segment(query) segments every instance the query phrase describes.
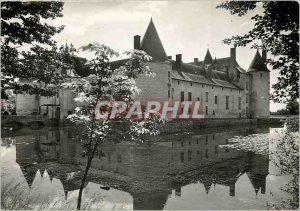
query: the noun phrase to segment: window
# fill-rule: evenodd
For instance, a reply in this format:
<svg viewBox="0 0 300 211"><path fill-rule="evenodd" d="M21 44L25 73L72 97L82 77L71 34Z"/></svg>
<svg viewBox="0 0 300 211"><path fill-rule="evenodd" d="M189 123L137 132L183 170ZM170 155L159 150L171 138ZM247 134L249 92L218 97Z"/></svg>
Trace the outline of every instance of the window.
<svg viewBox="0 0 300 211"><path fill-rule="evenodd" d="M226 109L229 109L229 96L226 96Z"/></svg>
<svg viewBox="0 0 300 211"><path fill-rule="evenodd" d="M207 91L206 93L206 102L208 102L208 97L209 93Z"/></svg>
<svg viewBox="0 0 300 211"><path fill-rule="evenodd" d="M173 99L174 97L174 88L172 88L171 98Z"/></svg>
<svg viewBox="0 0 300 211"><path fill-rule="evenodd" d="M219 103L218 102L218 98L219 97L215 96L215 104Z"/></svg>
<svg viewBox="0 0 300 211"><path fill-rule="evenodd" d="M119 153L117 156L117 162L120 163L122 162L122 157Z"/></svg>
<svg viewBox="0 0 300 211"><path fill-rule="evenodd" d="M250 89L249 88L249 82L247 80L246 85L246 90Z"/></svg>
<svg viewBox="0 0 300 211"><path fill-rule="evenodd" d="M206 106L206 115L208 115L208 106Z"/></svg>
<svg viewBox="0 0 300 211"><path fill-rule="evenodd" d="M183 147L183 140L181 143L181 147Z"/></svg>
<svg viewBox="0 0 300 211"><path fill-rule="evenodd" d="M215 111L213 109L213 115L215 115Z"/></svg>
<svg viewBox="0 0 300 211"><path fill-rule="evenodd" d="M202 89L204 87L203 83L202 85Z"/></svg>
<svg viewBox="0 0 300 211"><path fill-rule="evenodd" d="M214 88L212 85L212 90Z"/></svg>
<svg viewBox="0 0 300 211"><path fill-rule="evenodd" d="M225 88L222 88L222 92L224 89Z"/></svg>
<svg viewBox="0 0 300 211"><path fill-rule="evenodd" d="M178 81L178 85L180 85L180 81Z"/></svg>
<svg viewBox="0 0 300 211"><path fill-rule="evenodd" d="M197 140L197 144L199 144L199 140Z"/></svg>
<svg viewBox="0 0 300 211"><path fill-rule="evenodd" d="M193 83L191 83L191 86L193 86Z"/></svg>
<svg viewBox="0 0 300 211"><path fill-rule="evenodd" d="M191 146L191 141L189 141L189 145Z"/></svg>
<svg viewBox="0 0 300 211"><path fill-rule="evenodd" d="M197 151L197 155L201 154L199 153L201 152Z"/></svg>
<svg viewBox="0 0 300 211"><path fill-rule="evenodd" d="M208 143L208 137L206 136L205 144L207 145Z"/></svg>
<svg viewBox="0 0 300 211"><path fill-rule="evenodd" d="M200 99L201 98L197 97L197 101L200 101Z"/></svg>
<svg viewBox="0 0 300 211"><path fill-rule="evenodd" d="M192 101L192 93L190 91L188 94L188 101Z"/></svg>
<svg viewBox="0 0 300 211"><path fill-rule="evenodd" d="M170 88L168 91L168 98L170 98Z"/></svg>
<svg viewBox="0 0 300 211"><path fill-rule="evenodd" d="M111 161L111 154L109 152L107 157L109 164Z"/></svg>
<svg viewBox="0 0 300 211"><path fill-rule="evenodd" d="M231 91L232 93L232 88Z"/></svg>
<svg viewBox="0 0 300 211"><path fill-rule="evenodd" d="M184 162L184 152L181 152L180 155L181 162Z"/></svg>
<svg viewBox="0 0 300 211"><path fill-rule="evenodd" d="M184 93L185 92L181 91L181 101L184 101Z"/></svg>
<svg viewBox="0 0 300 211"><path fill-rule="evenodd" d="M168 76L170 79L170 72L168 72Z"/></svg>
<svg viewBox="0 0 300 211"><path fill-rule="evenodd" d="M215 149L215 154L218 154L218 146L216 144Z"/></svg>
<svg viewBox="0 0 300 211"><path fill-rule="evenodd" d="M205 157L208 158L208 149L206 149L205 153Z"/></svg>
<svg viewBox="0 0 300 211"><path fill-rule="evenodd" d="M238 109L241 110L241 97L238 97Z"/></svg>
<svg viewBox="0 0 300 211"><path fill-rule="evenodd" d="M260 72L260 78L264 77L263 76L262 72L261 74Z"/></svg>
<svg viewBox="0 0 300 211"><path fill-rule="evenodd" d="M248 100L249 96L250 95L246 94L246 102L247 104L249 102L249 98Z"/></svg>
<svg viewBox="0 0 300 211"><path fill-rule="evenodd" d="M192 151L190 150L188 150L188 161L191 161L192 157Z"/></svg>

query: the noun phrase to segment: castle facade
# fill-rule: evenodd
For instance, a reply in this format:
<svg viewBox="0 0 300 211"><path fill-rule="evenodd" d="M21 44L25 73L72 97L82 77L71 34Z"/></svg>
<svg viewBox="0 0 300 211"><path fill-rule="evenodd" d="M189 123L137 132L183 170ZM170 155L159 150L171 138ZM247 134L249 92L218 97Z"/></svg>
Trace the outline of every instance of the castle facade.
<svg viewBox="0 0 300 211"><path fill-rule="evenodd" d="M177 54L175 59L167 55L151 18L143 39L138 35L134 36L134 49L142 50L152 57L152 61L147 64L156 75L153 79L143 75L138 78L136 84L142 91L135 97L138 99L170 99L178 101L200 101L200 108L205 116L205 118L265 118L270 116L269 105L269 95L270 73L266 66L266 51L262 50L262 55L257 51L247 71L240 67L236 59L236 48L231 48L229 57L213 59L208 48L203 62L196 58L191 62L186 63L182 61L182 54ZM31 114L45 114L50 118L59 119L63 119L73 112L76 105L73 99L76 96L69 90L60 90L58 96L52 97L40 97L25 95L17 95L17 105L16 107L18 115ZM116 68L125 63L127 59L111 62L111 68Z"/></svg>

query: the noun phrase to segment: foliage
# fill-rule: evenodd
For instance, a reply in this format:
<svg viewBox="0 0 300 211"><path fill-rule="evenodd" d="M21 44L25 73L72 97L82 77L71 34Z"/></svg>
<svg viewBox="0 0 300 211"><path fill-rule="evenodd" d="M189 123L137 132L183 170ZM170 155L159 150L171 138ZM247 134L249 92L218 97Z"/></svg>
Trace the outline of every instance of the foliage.
<svg viewBox="0 0 300 211"><path fill-rule="evenodd" d="M9 112L9 111L13 113L15 112L15 103L16 97L14 93L13 94L13 90L7 90L7 99L1 99L1 115L4 112Z"/></svg>
<svg viewBox="0 0 300 211"><path fill-rule="evenodd" d="M96 43L81 47L82 51L90 51L96 56L85 64L90 68L92 74L82 78L78 77L72 77L69 81L64 83L63 86L68 89L72 89L78 96L74 99L78 104L74 114L68 116L69 120L74 123L83 126L84 130L77 138L81 143L83 150L83 156L87 156L87 163L80 189L78 200L77 208L80 209L81 205L82 190L94 155L99 151L98 146L104 141L116 141L124 139L138 141L142 141L142 135L152 131L146 127L151 126L152 122L155 122L155 118L150 117L144 121L134 122L130 119L126 119L124 113L119 114L116 118L117 122L112 122L109 118L105 118L100 120L96 118L96 106L99 101L108 101L115 105L117 100L121 100L127 104L133 103L132 95L137 94L139 90L135 83L135 79L141 74L145 74L150 76L154 76L149 67L145 65L145 61L148 61L152 58L142 51L136 50L133 52L124 52L129 58L123 65L116 69L110 69L110 59L118 56L118 53L106 46ZM108 117L112 116L112 110L108 108L103 110L97 111L103 114L108 114Z"/></svg>
<svg viewBox="0 0 300 211"><path fill-rule="evenodd" d="M1 78L1 93L5 96L4 90L13 89L18 93L24 91L31 94L52 95L54 91L47 86L49 84L59 84L61 79L56 71L67 69L72 62L69 56L76 50L71 46L56 47L56 43L52 38L52 36L62 31L64 26L52 26L47 23L49 19L54 19L58 17L62 17L63 2L1 2ZM43 82L43 86L35 86L27 82L23 84L18 83L18 78L34 79L39 82Z"/></svg>
<svg viewBox="0 0 300 211"><path fill-rule="evenodd" d="M285 115L295 115L299 114L299 104L297 100L292 100L294 101L289 101L287 104L287 105L285 109L281 109L274 113L274 114Z"/></svg>
<svg viewBox="0 0 300 211"><path fill-rule="evenodd" d="M283 190L291 195L291 199L284 201L279 205L275 203L271 203L271 207L276 207L282 209L298 209L299 205L299 134L298 130L299 126L299 120L300 119L296 118L286 120L286 132L282 133L277 132L280 138L276 143L276 149L271 155L271 159L273 163L279 170L281 175L291 175L292 179L281 189Z"/></svg>
<svg viewBox="0 0 300 211"><path fill-rule="evenodd" d="M298 198L299 192L299 131L298 133L299 125L299 118L291 118L287 119L285 124L286 128L283 132L277 131L276 135L273 139L269 138L267 134L260 134L252 135L244 137L235 137L229 140L229 144L220 146L223 147L232 148L240 150L249 151L259 154L266 155L270 154L270 160L279 170L279 175L291 175L292 179L281 189L288 193L292 197L286 201L285 200L278 204L277 202L268 202L267 207L274 209L297 209L299 200ZM269 151L269 144L271 143L276 147Z"/></svg>
<svg viewBox="0 0 300 211"><path fill-rule="evenodd" d="M217 6L217 8L222 8L230 11L234 15L243 16L250 10L254 10L260 4L262 4L263 10L263 14L257 14L251 18L255 23L254 28L250 30L247 34L240 36L235 36L223 40L224 43L229 44L233 44L236 46L245 46L252 43L252 48L264 48L273 55L273 58L267 60L267 63L272 66L272 70L279 70L280 76L277 83L273 85L274 91L272 99L277 102L291 101L297 99L299 95L299 86L298 82L299 78L299 16L299 3L296 1L243 1L227 1Z"/></svg>
<svg viewBox="0 0 300 211"><path fill-rule="evenodd" d="M288 102L286 109L289 111L289 114L294 115L299 114L299 102L298 104L297 100L292 101Z"/></svg>

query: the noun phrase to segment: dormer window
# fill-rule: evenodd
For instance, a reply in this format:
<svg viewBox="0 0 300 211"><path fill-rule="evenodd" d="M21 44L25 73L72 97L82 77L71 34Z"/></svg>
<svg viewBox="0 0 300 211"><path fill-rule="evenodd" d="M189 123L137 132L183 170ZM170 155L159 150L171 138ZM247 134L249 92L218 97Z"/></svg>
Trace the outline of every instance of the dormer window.
<svg viewBox="0 0 300 211"><path fill-rule="evenodd" d="M237 79L240 79L240 73L241 72L237 71Z"/></svg>

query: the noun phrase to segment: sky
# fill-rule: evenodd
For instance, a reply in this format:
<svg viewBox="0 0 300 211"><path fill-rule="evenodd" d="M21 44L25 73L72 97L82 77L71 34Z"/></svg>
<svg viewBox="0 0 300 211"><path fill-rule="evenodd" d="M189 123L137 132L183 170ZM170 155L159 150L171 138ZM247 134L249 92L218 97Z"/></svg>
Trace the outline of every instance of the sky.
<svg viewBox="0 0 300 211"><path fill-rule="evenodd" d="M230 56L230 45L222 44L222 39L237 35L242 35L248 32L255 25L251 18L254 14L263 12L260 6L255 10L242 17L231 15L229 11L215 8L221 1L217 0L213 1L125 1L115 1L72 1L65 2L63 13L63 17L54 20L52 24L59 25L65 25L65 29L54 37L58 44L71 43L76 47L80 47L87 44L98 42L101 44L105 44L121 54L120 59L125 57L121 55L123 51L133 50L133 35L139 35L143 36L146 30L150 20L152 18L161 40L167 55L175 58L175 54L182 54L182 58L184 62L191 62L195 58L199 58L200 61L204 59L208 47L213 57L221 58ZM237 60L240 66L247 70L255 54L256 50L249 47L237 47ZM276 104L270 101L270 110L275 111L286 106L283 104ZM270 78L270 85L274 84L277 80L278 72L271 71ZM81 52L81 56L90 56Z"/></svg>

